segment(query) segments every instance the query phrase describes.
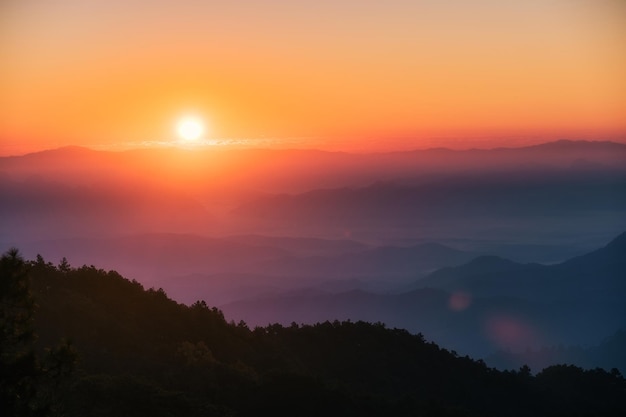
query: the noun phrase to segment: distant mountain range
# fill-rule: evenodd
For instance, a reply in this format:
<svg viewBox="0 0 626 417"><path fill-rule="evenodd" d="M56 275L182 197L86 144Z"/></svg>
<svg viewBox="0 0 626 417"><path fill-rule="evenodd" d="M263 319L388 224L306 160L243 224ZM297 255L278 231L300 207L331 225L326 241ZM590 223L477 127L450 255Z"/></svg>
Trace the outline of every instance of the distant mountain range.
<svg viewBox="0 0 626 417"><path fill-rule="evenodd" d="M199 229L206 230L215 224L215 219L198 201L179 191L147 185L141 186L120 183L116 184L74 185L48 181L42 177L34 177L22 182L9 180L0 178L0 216L3 220L0 241L17 241L64 238L77 236L92 237L112 236L118 234L140 233L150 230L175 230L179 233L195 231Z"/></svg>
<svg viewBox="0 0 626 417"><path fill-rule="evenodd" d="M401 178L472 171L523 171L554 168L563 169L589 167L625 171L626 167L626 144L611 142L568 141L564 140L529 147L466 150L433 149L397 152L362 154L308 150L215 150L148 149L119 152L95 151L78 147L68 147L19 156L0 157L0 173L7 174L16 181L39 175L50 181L58 181L75 184L85 184L113 179L123 179L128 183L150 180L187 187L196 185L216 187L233 186L270 192L301 192L309 189L367 185L377 181L387 181ZM284 175L291 171L298 175Z"/></svg>
<svg viewBox="0 0 626 417"><path fill-rule="evenodd" d="M524 298L549 302L562 301L570 291L582 294L592 294L601 291L616 295L626 291L626 233L622 233L603 248L556 265L545 266L537 264L520 264L497 257L479 257L462 266L445 268L433 273L426 278L416 282L416 287L430 287L444 289L451 292L462 291L471 293L477 296L512 295L523 296ZM626 304L624 314L626 318Z"/></svg>
<svg viewBox="0 0 626 417"><path fill-rule="evenodd" d="M416 281L414 290L398 294L378 294L362 291L336 293L305 291L276 294L233 302L222 306L227 317L237 320L242 319L254 325L263 325L274 322L311 323L333 318L359 320L381 321L389 325L422 332L443 345L461 352L483 357L498 349L511 349L517 351L544 346L578 344L584 346L596 345L605 337L626 328L626 242L626 232L601 249L556 265L521 264L496 257L479 257L461 266L444 268Z"/></svg>
<svg viewBox="0 0 626 417"><path fill-rule="evenodd" d="M571 224L577 224L579 235L595 237L593 245L626 226L626 145L609 142L560 141L523 148L454 151L444 149L368 154L356 154L301 150L209 150L151 149L122 152L104 152L72 147L0 159L0 217L2 221L1 241L7 243L59 238L98 237L147 233L189 233L216 236L260 234L265 235L338 239L344 238L380 244L396 244L399 240L417 236L428 236L430 241L461 237L501 240L516 236L515 243L526 244L533 235L542 244L551 244L567 234Z"/></svg>
<svg viewBox="0 0 626 417"><path fill-rule="evenodd" d="M401 219L412 224L429 222L434 218L451 217L453 221L461 216L479 216L486 212L501 216L529 216L561 214L584 211L597 211L626 210L626 172L619 174L614 173L546 172L493 175L489 174L469 174L457 177L453 176L419 185L402 184L398 182L381 182L364 187L337 188L312 190L301 194L279 194L262 197L236 208L236 214L285 222L304 219L318 223L357 225L364 223L392 223Z"/></svg>
<svg viewBox="0 0 626 417"><path fill-rule="evenodd" d="M433 243L427 243L406 247L384 246L361 251L332 256L320 257L294 257L270 261L259 264L259 269L267 274L289 275L296 276L305 274L330 278L353 276L362 277L379 277L383 276L390 280L393 276L404 277L424 273L446 265L455 265L469 260L473 255L469 253Z"/></svg>
<svg viewBox="0 0 626 417"><path fill-rule="evenodd" d="M373 246L347 239L333 240L329 239L246 235L212 238L189 234L155 233L109 237L56 239L23 242L18 245L27 256L43 255L45 259L57 262L68 253L78 265L101 265L137 279L146 285L165 288L176 300L190 303L201 297L213 304L219 305L245 297L312 287L334 293L356 289L387 292L393 290L415 288L413 281L443 267L461 265L475 258L480 252L464 251L434 243L421 243L408 246Z"/></svg>
<svg viewBox="0 0 626 417"><path fill-rule="evenodd" d="M178 300L191 303L201 296L213 304L221 304L246 295L291 290L313 286L322 289L336 291L359 288L366 289L390 289L407 283L416 277L445 266L458 265L475 257L475 253L457 250L440 244L426 243L406 247L392 246L374 247L349 239L335 240L327 239L247 235L212 238L192 235L160 233L122 236L105 238L80 238L45 240L21 243L20 247L27 256L43 255L45 259L57 261L70 252L75 263L90 265L99 264L106 268L117 270L150 286L162 287Z"/></svg>
<svg viewBox="0 0 626 417"><path fill-rule="evenodd" d="M588 253L626 228L626 145L612 142L561 141L514 149L462 150L437 149L368 154L295 150L209 150L151 149L122 152L104 152L72 147L0 159L0 243L6 248L17 245L31 259L38 253L54 263L65 257L76 263L115 269L149 287L162 287L179 301L189 303L204 297L211 305L221 305L228 316L260 324L276 321L314 321L322 319L365 318L424 332L429 338L460 351L485 356L499 349L521 349L561 343L591 345L625 327L624 294L623 235L598 252Z"/></svg>

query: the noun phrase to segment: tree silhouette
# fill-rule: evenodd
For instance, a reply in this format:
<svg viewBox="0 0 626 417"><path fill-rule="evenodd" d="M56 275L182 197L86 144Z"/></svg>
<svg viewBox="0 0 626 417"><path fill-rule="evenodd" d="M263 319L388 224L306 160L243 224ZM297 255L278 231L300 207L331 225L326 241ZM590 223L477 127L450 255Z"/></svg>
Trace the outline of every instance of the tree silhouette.
<svg viewBox="0 0 626 417"><path fill-rule="evenodd" d="M31 346L34 339L33 326L33 311L34 303L29 290L26 265L24 261L19 254L18 250L13 248L3 255L0 261L0 394L0 410L2 415L26 415L29 410L34 396L32 380L36 377L38 368L36 358Z"/></svg>
<svg viewBox="0 0 626 417"><path fill-rule="evenodd" d="M565 366L548 368L534 375L526 365L515 371L498 371L477 360L448 351L425 339L424 335L389 328L380 323L336 321L307 325L271 325L250 329L244 324L228 323L220 310L200 300L189 307L169 299L163 290L145 289L139 283L92 266L75 267L49 264L41 257L26 265L16 251L9 251L0 262L2 353L0 416L64 415L69 416L201 416L316 415L349 417L430 415L459 416L626 415L626 382L617 370L610 372ZM79 371L70 380L71 386L58 386L72 366L72 347L53 350L40 364L33 350L33 326L39 337L36 345L40 351L63 337L72 337L80 356ZM30 279L37 308L33 316L34 305L28 286ZM19 368L13 364L21 361L27 365ZM68 395L59 399L60 391Z"/></svg>
<svg viewBox="0 0 626 417"><path fill-rule="evenodd" d="M30 289L28 265L20 255L18 249L12 248L0 258L0 416L37 416L54 415L60 412L57 400L61 381L71 372L77 355L69 343L65 342L55 349L48 349L45 361L40 361L35 352L34 343L36 338L33 328L33 320L35 305Z"/></svg>

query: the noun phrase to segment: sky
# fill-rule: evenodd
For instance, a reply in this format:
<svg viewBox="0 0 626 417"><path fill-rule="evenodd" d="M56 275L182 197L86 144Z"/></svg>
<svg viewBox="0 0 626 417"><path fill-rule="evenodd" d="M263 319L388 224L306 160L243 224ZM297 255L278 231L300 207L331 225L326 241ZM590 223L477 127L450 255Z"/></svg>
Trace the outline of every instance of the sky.
<svg viewBox="0 0 626 417"><path fill-rule="evenodd" d="M388 150L433 147L515 146L565 138L626 141L626 0L489 0L291 1L281 0L222 2L213 1L117 0L1 0L0 13L0 155L12 155L69 145L113 149L180 144L175 125L182 117L193 116L203 121L204 133L195 145L216 146L321 148L331 150Z"/></svg>

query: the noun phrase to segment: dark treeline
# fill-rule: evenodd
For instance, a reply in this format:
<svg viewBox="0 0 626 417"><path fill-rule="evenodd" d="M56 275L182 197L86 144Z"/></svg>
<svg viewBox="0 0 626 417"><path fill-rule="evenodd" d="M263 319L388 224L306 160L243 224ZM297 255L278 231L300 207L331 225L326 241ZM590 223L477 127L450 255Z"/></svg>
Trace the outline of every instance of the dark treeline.
<svg viewBox="0 0 626 417"><path fill-rule="evenodd" d="M40 257L33 261L23 261L15 250L2 256L0 267L0 319L1 415L130 416L582 416L620 416L626 413L626 381L618 371L586 370L570 365L551 366L533 375L529 367L500 372L468 357L461 357L406 331L363 322L327 322L314 325L272 325L250 329L243 323L228 323L219 309L209 307L202 300L188 307L169 299L162 290L144 289L137 281L130 281L114 272L88 266L72 268L65 259L56 266Z"/></svg>

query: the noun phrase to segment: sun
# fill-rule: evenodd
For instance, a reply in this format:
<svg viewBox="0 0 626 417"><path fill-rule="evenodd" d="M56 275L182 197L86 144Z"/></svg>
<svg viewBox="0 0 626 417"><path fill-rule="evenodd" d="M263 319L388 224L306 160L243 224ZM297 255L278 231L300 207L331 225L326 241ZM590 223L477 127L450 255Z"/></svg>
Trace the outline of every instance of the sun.
<svg viewBox="0 0 626 417"><path fill-rule="evenodd" d="M203 121L199 118L190 116L187 116L182 118L177 122L176 126L176 130L177 134L181 140L188 142L193 142L199 140L203 135L205 130Z"/></svg>

